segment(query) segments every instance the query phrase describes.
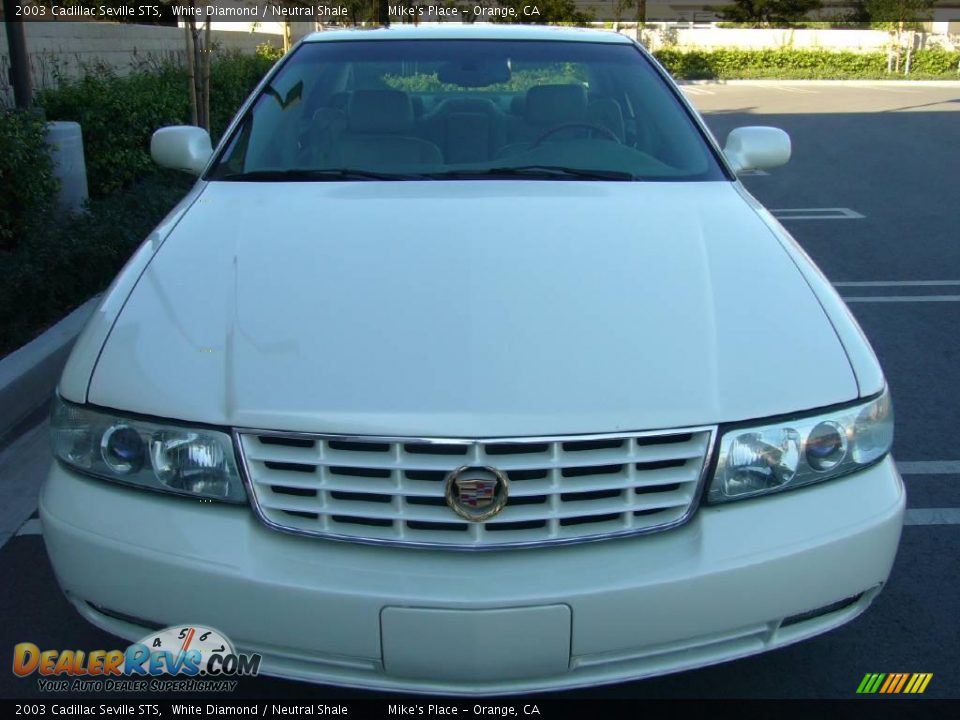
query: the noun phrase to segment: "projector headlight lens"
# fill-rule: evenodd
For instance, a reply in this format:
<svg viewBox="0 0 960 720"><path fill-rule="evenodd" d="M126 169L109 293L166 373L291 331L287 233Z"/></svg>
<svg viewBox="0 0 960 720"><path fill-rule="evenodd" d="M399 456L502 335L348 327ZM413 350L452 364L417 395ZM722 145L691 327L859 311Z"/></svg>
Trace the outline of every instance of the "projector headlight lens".
<svg viewBox="0 0 960 720"><path fill-rule="evenodd" d="M228 434L215 430L188 428L117 416L68 403L56 398L51 420L51 437L55 457L65 464L86 474L150 489L201 498L240 503L246 502L246 494L236 465L231 438Z"/></svg>
<svg viewBox="0 0 960 720"><path fill-rule="evenodd" d="M890 452L893 439L893 412L888 391L867 403L832 412L759 427L733 429L723 434L720 443L718 463L708 493L708 501L718 503L777 492L841 476L874 463Z"/></svg>
<svg viewBox="0 0 960 720"><path fill-rule="evenodd" d="M101 437L100 444L102 460L111 471L119 475L127 475L140 470L144 464L145 454L145 445L139 433L131 426L125 423L118 423L111 426Z"/></svg>
<svg viewBox="0 0 960 720"><path fill-rule="evenodd" d="M813 428L807 438L806 445L806 459L811 468L822 471L830 470L843 461L847 451L847 433L845 429L833 421L826 421L820 423Z"/></svg>

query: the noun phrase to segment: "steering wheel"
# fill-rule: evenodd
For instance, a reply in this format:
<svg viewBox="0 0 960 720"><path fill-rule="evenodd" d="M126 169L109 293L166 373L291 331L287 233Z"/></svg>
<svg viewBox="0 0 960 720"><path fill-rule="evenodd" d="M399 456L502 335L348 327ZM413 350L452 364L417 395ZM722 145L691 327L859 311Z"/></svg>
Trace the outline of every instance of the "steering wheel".
<svg viewBox="0 0 960 720"><path fill-rule="evenodd" d="M623 144L613 131L606 127L598 124L578 121L559 124L549 129L540 135L531 145L530 149L536 148L549 137L563 130L576 127L582 127L598 132L607 138L619 144Z"/></svg>

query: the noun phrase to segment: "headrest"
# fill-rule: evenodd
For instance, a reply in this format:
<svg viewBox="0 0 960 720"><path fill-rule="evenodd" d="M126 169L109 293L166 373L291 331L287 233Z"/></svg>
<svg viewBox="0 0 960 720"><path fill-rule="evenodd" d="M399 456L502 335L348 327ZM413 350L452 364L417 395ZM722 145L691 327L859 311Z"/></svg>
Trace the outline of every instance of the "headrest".
<svg viewBox="0 0 960 720"><path fill-rule="evenodd" d="M414 116L415 118L419 118L423 116L425 111L424 102L421 96L414 96L410 98L411 100Z"/></svg>
<svg viewBox="0 0 960 720"><path fill-rule="evenodd" d="M605 127L614 133L622 143L625 135L625 128L623 116L620 106L615 100L608 98L594 100L589 103L587 110L588 121Z"/></svg>
<svg viewBox="0 0 960 720"><path fill-rule="evenodd" d="M586 89L581 85L571 84L551 85L534 86L527 91L525 105L525 119L529 124L540 125L554 125L559 123L575 121L583 118L587 104L587 96Z"/></svg>
<svg viewBox="0 0 960 720"><path fill-rule="evenodd" d="M357 90L351 96L347 107L348 126L350 131L356 133L390 133L406 131L412 127L414 119L412 103L405 92L394 90Z"/></svg>
<svg viewBox="0 0 960 720"><path fill-rule="evenodd" d="M345 111L347 107L351 93L344 91L339 91L330 95L326 104L328 107L341 109Z"/></svg>
<svg viewBox="0 0 960 720"><path fill-rule="evenodd" d="M467 112L492 114L498 112L496 105L491 100L480 98L452 98L444 101L437 110L445 113L452 112L469 113Z"/></svg>

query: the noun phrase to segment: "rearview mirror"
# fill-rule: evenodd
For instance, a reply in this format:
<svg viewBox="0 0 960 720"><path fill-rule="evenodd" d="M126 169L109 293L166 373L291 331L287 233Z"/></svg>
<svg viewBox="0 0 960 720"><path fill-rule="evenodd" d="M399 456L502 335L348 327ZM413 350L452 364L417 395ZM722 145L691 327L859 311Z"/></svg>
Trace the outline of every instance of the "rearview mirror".
<svg viewBox="0 0 960 720"><path fill-rule="evenodd" d="M169 126L158 130L152 135L150 149L153 160L162 167L185 171L195 175L200 175L213 152L209 134L205 129L194 126Z"/></svg>
<svg viewBox="0 0 960 720"><path fill-rule="evenodd" d="M735 173L753 170L763 170L777 167L787 163L791 155L791 143L789 135L779 128L762 126L747 126L734 129L729 133L723 152Z"/></svg>

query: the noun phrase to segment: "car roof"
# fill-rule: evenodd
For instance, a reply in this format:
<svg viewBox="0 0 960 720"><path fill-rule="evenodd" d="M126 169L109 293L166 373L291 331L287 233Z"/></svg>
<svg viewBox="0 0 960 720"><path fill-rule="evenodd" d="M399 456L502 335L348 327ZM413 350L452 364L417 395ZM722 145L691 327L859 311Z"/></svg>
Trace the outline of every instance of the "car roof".
<svg viewBox="0 0 960 720"><path fill-rule="evenodd" d="M633 40L622 34L607 30L587 28L485 23L465 24L451 22L430 25L396 24L388 27L337 29L312 33L304 38L304 42L367 40L409 40L413 39L454 40L458 39L564 41L630 44Z"/></svg>

